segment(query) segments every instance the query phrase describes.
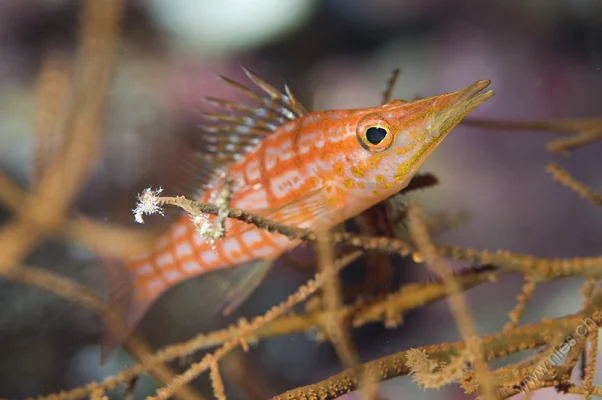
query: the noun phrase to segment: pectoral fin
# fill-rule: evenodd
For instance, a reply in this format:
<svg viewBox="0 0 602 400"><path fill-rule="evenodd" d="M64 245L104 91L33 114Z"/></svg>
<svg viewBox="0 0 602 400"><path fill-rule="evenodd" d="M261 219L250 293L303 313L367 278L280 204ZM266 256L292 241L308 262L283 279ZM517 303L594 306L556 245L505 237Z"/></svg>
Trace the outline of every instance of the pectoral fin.
<svg viewBox="0 0 602 400"><path fill-rule="evenodd" d="M224 300L218 307L219 311L225 316L229 315L237 309L259 286L263 281L276 260L258 260L233 268L238 270L237 275L237 279L232 281L232 284L228 291Z"/></svg>
<svg viewBox="0 0 602 400"><path fill-rule="evenodd" d="M282 206L259 210L252 211L253 213L266 219L275 221L279 223L301 228L311 229L324 221L323 219L328 209L323 193L323 189L319 188Z"/></svg>
<svg viewBox="0 0 602 400"><path fill-rule="evenodd" d="M199 278L199 286L198 290L199 296L195 301L204 309L212 313L219 313L225 316L229 315L237 309L254 291L261 283L267 275L275 261L259 259L235 266L219 270L206 274Z"/></svg>

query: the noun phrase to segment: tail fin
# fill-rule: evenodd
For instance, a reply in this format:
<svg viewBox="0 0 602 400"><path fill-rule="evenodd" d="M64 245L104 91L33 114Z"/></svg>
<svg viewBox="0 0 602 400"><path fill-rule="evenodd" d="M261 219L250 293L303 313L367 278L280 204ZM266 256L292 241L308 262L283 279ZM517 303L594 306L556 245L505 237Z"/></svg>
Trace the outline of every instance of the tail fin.
<svg viewBox="0 0 602 400"><path fill-rule="evenodd" d="M171 282L158 280L157 276L150 271L147 275L139 265L151 265L152 255L147 255L139 261L123 261L115 259L101 260L111 283L111 293L109 303L109 308L116 323L106 327L101 344L101 363L104 364L115 351L133 331L154 301L170 286L193 275L186 276L182 274ZM262 282L273 265L273 260L264 260L260 259L217 271L204 277L199 283L199 295L196 301L202 304L208 317L216 311L228 315L237 309ZM198 265L196 275L204 270Z"/></svg>
<svg viewBox="0 0 602 400"><path fill-rule="evenodd" d="M188 261L180 266L180 261L170 245L169 234L176 234L187 231L174 226L175 232L171 230L158 239L145 251L123 259L111 258L100 259L109 280L111 290L109 302L109 308L116 323L106 327L101 344L101 362L104 363L107 359L123 342L139 323L150 307L167 289L188 278L203 272L203 268L196 261ZM187 250L191 255L193 249L188 245Z"/></svg>
<svg viewBox="0 0 602 400"><path fill-rule="evenodd" d="M204 270L199 264L195 264L195 272L188 271L189 276L182 272L177 276L169 273L169 268L163 271L164 275L162 279L157 275L153 275L153 271L146 271L146 267L152 265L153 255L148 255L136 261L102 260L111 284L110 309L117 322L116 326L107 326L106 330L101 343L101 363L105 363L108 359L130 334L156 299L169 287L180 281L211 270ZM273 265L273 260L266 260L258 259L244 264L216 271L203 277L199 284L199 295L195 301L202 305L207 318L217 311L228 315L238 308L247 298L262 282ZM194 263L187 263L188 267Z"/></svg>

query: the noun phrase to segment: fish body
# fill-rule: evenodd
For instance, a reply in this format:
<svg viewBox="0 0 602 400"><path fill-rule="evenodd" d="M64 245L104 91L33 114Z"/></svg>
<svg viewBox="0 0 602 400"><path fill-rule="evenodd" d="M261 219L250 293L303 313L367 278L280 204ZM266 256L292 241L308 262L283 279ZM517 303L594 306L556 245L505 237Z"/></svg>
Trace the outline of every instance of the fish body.
<svg viewBox="0 0 602 400"><path fill-rule="evenodd" d="M197 199L201 202L212 202L224 189L224 185L230 185L229 206L258 214L267 218L302 228L319 229L330 228L358 214L398 192L405 187L425 159L445 136L466 114L493 95L493 91L484 91L490 81L479 81L460 91L411 102L395 100L381 106L359 109L306 112L287 88L284 95L250 72L246 71L248 76L264 93L258 94L229 79L223 78L225 82L244 92L260 104L255 108L217 99L210 100L233 114L206 114L211 123L205 127L208 137L206 161L214 163L214 170L208 173L204 190ZM212 242L202 238L190 217L184 214L157 242L152 250L125 260L119 267L126 272L127 289L120 291L120 305L128 330L135 326L151 304L169 288L184 280L214 270L264 260L272 260L298 245L299 241L231 219L225 221L225 237ZM217 217L209 216L208 223Z"/></svg>

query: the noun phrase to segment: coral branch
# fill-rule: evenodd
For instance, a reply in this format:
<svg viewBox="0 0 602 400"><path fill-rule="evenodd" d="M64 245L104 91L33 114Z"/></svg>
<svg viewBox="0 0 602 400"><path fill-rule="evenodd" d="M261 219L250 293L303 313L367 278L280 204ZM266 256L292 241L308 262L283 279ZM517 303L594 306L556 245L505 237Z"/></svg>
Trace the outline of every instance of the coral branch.
<svg viewBox="0 0 602 400"><path fill-rule="evenodd" d="M316 233L308 229L302 229L266 219L262 217L237 208L229 208L227 211L227 216L256 226L271 233L279 233L293 239L299 239L311 242L316 242L317 238ZM370 237L355 235L345 232L333 232L331 239L336 243L344 243L354 247L361 248L368 250L378 249L384 251L393 251L406 255L410 253L411 245L401 239L385 237ZM168 204L177 206L183 209L187 212L192 215L206 214L219 215L220 211L220 207L216 205L207 203L201 203L180 196L176 197L157 197L158 201L162 204Z"/></svg>
<svg viewBox="0 0 602 400"><path fill-rule="evenodd" d="M225 237L226 218L234 218L262 229L316 245L320 272L285 301L250 322L243 320L229 328L202 335L152 354L142 338L131 334L124 346L140 362L104 380L38 399L106 399L109 391L125 384L125 398L133 398L136 380L140 374L151 373L161 386L153 399L182 398L200 400L204 398L187 384L208 370L216 399L226 400L220 368L226 380L233 375L249 395L262 392L248 382L254 380L242 370L232 373L223 357L262 338L323 328L347 370L322 382L293 390L273 399L334 399L359 388L366 399L376 398L378 382L413 373L414 380L426 389L457 381L467 393L482 392L485 399L502 398L550 386L562 393L580 393L586 398L602 393L594 384L598 335L597 326L582 334L575 330L587 317L601 323L602 289L596 287L602 276L602 256L565 259L548 259L505 251L491 252L433 244L430 227L445 229L458 223L441 218L425 223L420 206L406 204L406 196L397 196L356 217L362 235L341 231L325 233L290 226L229 206L232 188L227 180L217 198L205 204L179 197L160 197L161 189L144 191L133 214L139 223L148 214L162 213L162 206L167 204L186 209L202 238L210 242ZM95 312L111 329L120 332L122 323L94 291L43 269L23 265L23 258L40 239L57 232L69 240L81 242L99 255L120 256L147 250L154 236L95 222L80 215L68 217L69 206L99 153L113 61L125 1L121 0L84 1L75 74L60 55L51 55L43 64L38 77L35 126L34 185L28 194L0 171L0 200L13 211L13 219L0 230L0 277L55 293ZM399 326L405 313L447 297L463 341L411 349L360 365L350 329L375 321L390 327ZM522 273L527 281L503 331L480 339L461 292L514 272ZM393 293L366 291L345 305L339 270L363 254L370 263L368 274L379 277L377 284L367 281L369 288L388 286L393 271L387 252L412 256L439 275L433 282L405 284ZM538 282L578 276L586 279L583 310L577 314L518 327L519 320ZM565 136L547 143L551 152L565 152L602 139L602 117L588 119L510 122L466 118L462 124L494 129L566 132ZM596 206L602 205L602 196L553 163L546 169L553 177ZM177 376L164 363L216 345L220 347ZM539 349L537 353L490 373L487 362L530 349ZM313 295L320 289L324 306L298 316L290 309ZM400 195L439 183L434 175L416 175ZM570 340L572 344L563 365L547 365L559 346ZM583 386L571 385L570 378L583 354ZM454 274L446 259L479 265ZM383 95L383 102L389 102L399 71L395 69ZM334 261L333 246L341 244L344 256Z"/></svg>
<svg viewBox="0 0 602 400"><path fill-rule="evenodd" d="M555 140L548 143L548 150L555 153L560 153L584 146L602 138L602 118L579 119L569 120L527 121L501 121L473 118L467 117L461 123L468 126L481 127L492 129L523 130L557 132L572 132L573 134L567 137Z"/></svg>
<svg viewBox="0 0 602 400"><path fill-rule="evenodd" d="M437 254L436 248L431 241L428 229L423 219L422 207L412 203L408 209L408 221L410 232L418 248L424 257L428 267L442 279L450 299L450 306L458 328L466 344L466 355L469 361L474 363L477 376L485 399L491 400L496 398L492 376L485 361L482 349L482 343L470 314L465 300L461 293L461 285L454 279L451 267Z"/></svg>
<svg viewBox="0 0 602 400"><path fill-rule="evenodd" d="M234 339L226 343L212 354L205 356L201 361L190 366L187 371L180 375L175 377L167 386L157 390L157 396L148 398L157 400L161 399L166 400L179 388L194 379L211 366L211 362L217 361L226 355L240 344L243 339L251 335L261 327L277 318L297 304L305 300L323 285L329 279L329 273L337 272L341 268L349 263L361 254L356 251L338 259L334 263L335 267L332 272L317 274L314 280L310 281L301 287L284 302L274 307L262 316L257 317L249 324L243 327Z"/></svg>
<svg viewBox="0 0 602 400"><path fill-rule="evenodd" d="M602 313L591 314L593 310L589 309L582 313L572 316L554 319L548 319L541 322L520 327L506 333L500 333L486 336L482 338L483 351L487 356L487 360L492 360L522 351L536 348L545 345L548 332L556 332L562 335L567 335L577 327L584 317L591 315L594 321L599 324L602 320ZM350 370L346 370L319 383L297 388L272 398L271 400L305 400L309 398L318 398L324 400L332 400L359 389L359 382L353 379ZM368 362L362 365L363 371L370 371L380 382L409 374L410 370L406 365L408 351L403 351L379 359ZM439 362L449 362L451 357L458 356L466 348L463 341L449 344L428 346L417 349L425 352L430 359ZM540 382L541 387L546 387L544 382ZM600 294L596 302L600 303Z"/></svg>
<svg viewBox="0 0 602 400"><path fill-rule="evenodd" d="M484 265L493 265L500 268L517 271L529 275L537 280L548 280L572 276L593 277L602 277L602 256L596 257L568 258L548 259L550 258L539 258L531 255L515 253L500 250L496 252L482 251L471 249L465 249L458 247L438 245L437 249L441 255L458 260L471 262L475 264Z"/></svg>
<svg viewBox="0 0 602 400"><path fill-rule="evenodd" d="M602 206L602 195L596 193L586 185L578 181L565 170L559 167L555 164L551 163L546 167L546 171L552 175L554 179L573 190L575 192L581 197L593 204L598 206Z"/></svg>
<svg viewBox="0 0 602 400"><path fill-rule="evenodd" d="M551 259L539 258L529 255L512 253L507 251L490 252L447 246L436 246L436 250L443 256L463 261L469 261L478 265L490 265L522 272L540 280L551 279L576 275L592 277L602 276L602 257L589 257L566 259ZM421 255L417 254L414 246L405 240L398 238L362 236L344 232L332 232L331 240L336 243L343 243L350 246L364 249L398 253L402 255L415 254L415 258L422 259ZM273 233L280 233L292 239L299 239L315 243L317 239L315 232L290 226L269 220L237 208L229 208L227 216L248 223ZM179 206L193 215L205 213L219 215L220 207L211 204L195 202L179 195L179 197L159 197L161 204L169 204Z"/></svg>
<svg viewBox="0 0 602 400"><path fill-rule="evenodd" d="M382 104L384 104L388 103L391 99L392 93L401 71L398 67L392 71L391 76L387 83L386 88L382 95Z"/></svg>
<svg viewBox="0 0 602 400"><path fill-rule="evenodd" d="M586 119L574 119L535 121L500 121L470 117L465 117L461 123L468 126L480 127L492 129L517 130L545 131L550 132L578 132L593 128L602 126L602 118L599 117Z"/></svg>
<svg viewBox="0 0 602 400"><path fill-rule="evenodd" d="M339 311L342 307L342 291L338 273L333 262L334 254L334 250L327 231L317 233L317 239L316 247L319 269L329 278L322 291L324 295L322 297L327 317L322 320L322 324L325 328L327 334L344 366L355 371L359 365L359 359L352 342L349 320L340 314ZM377 395L377 387L371 379L370 375L364 374L358 370L357 378L362 384L362 398L366 400L376 399Z"/></svg>
<svg viewBox="0 0 602 400"><path fill-rule="evenodd" d="M342 306L341 286L338 275L335 271L332 261L334 254L333 248L328 236L327 232L319 232L316 247L319 268L323 273L327 275L329 280L322 290L323 294L322 298L325 309L325 316L323 323L328 336L335 348L339 357L343 362L344 366L348 368L355 368L359 361L353 348L349 331L348 320L344 319L339 312Z"/></svg>
<svg viewBox="0 0 602 400"><path fill-rule="evenodd" d="M563 153L576 148L585 146L602 139L602 127L597 127L591 129L580 132L579 133L569 137L555 140L548 143L548 150L555 153Z"/></svg>
<svg viewBox="0 0 602 400"><path fill-rule="evenodd" d="M514 309L510 312L509 316L510 320L504 327L504 331L510 330L514 328L518 325L523 314L527 304L531 299L535 291L536 283L530 276L526 276L526 282L523 286L521 292L517 298L518 301Z"/></svg>
<svg viewBox="0 0 602 400"><path fill-rule="evenodd" d="M93 220L81 215L77 215L65 219L58 229L58 233L62 234L68 239L80 242L97 254L119 257L132 252L141 252L148 249L157 235L152 232L141 232L137 230L111 225ZM8 177L4 171L0 170L0 201L9 207L12 211L17 212L27 197L26 192Z"/></svg>
<svg viewBox="0 0 602 400"><path fill-rule="evenodd" d="M100 2L89 0L84 3L84 14L82 19L78 61L71 104L65 120L65 148L44 172L37 186L23 203L15 219L0 231L0 268L12 268L42 234L51 232L60 226L69 204L94 161L99 149L103 116L107 100L108 87L115 45L124 4L122 0L109 0Z"/></svg>
<svg viewBox="0 0 602 400"><path fill-rule="evenodd" d="M91 310L101 317L108 326L117 331L122 329L121 320L115 317L106 306L102 298L88 288L48 271L29 266L23 266L16 268L0 269L1 277L42 289L74 302L83 307ZM100 385L92 383L71 392L64 392L56 397L48 397L58 399L74 399L88 396L93 390L100 388L107 390L115 388L119 384L128 380L113 380L107 385ZM140 359L148 358L149 352L145 345L139 338L132 336L126 341L126 347ZM152 367L151 372L160 382L167 382L173 379L173 373L166 367L157 363ZM185 398L202 400L202 396L184 386L178 394Z"/></svg>

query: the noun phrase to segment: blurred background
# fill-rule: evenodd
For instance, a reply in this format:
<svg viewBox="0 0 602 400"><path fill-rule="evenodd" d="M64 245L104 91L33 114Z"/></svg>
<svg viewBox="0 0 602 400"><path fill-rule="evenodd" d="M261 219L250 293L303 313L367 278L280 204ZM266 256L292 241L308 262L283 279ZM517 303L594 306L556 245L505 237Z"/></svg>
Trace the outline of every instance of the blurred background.
<svg viewBox="0 0 602 400"><path fill-rule="evenodd" d="M392 97L410 100L460 89L479 79L491 79L496 96L471 115L501 120L534 120L602 115L602 2L597 0L486 0L130 0L123 19L103 135L103 153L78 196L74 209L110 222L131 226L135 195L148 185L159 186L177 165L183 138L197 135L203 96L233 98L232 90L215 79L218 73L245 82L240 66L248 67L279 89L286 83L303 103L313 110L376 106L394 67L403 70ZM460 126L444 141L421 170L437 175L441 184L416 195L429 212L467 213L469 221L434 238L439 243L491 250L504 249L546 257L592 256L600 253L602 214L545 174L544 166L553 160L593 187L602 190L602 144L593 144L564 156L547 153L545 143L559 135L546 132L506 131ZM124 351L101 367L98 344L103 326L95 315L53 295L10 282L0 282L0 397L26 397L71 388L112 374L133 362ZM50 55L60 62L73 62L82 2L75 0L3 0L0 4L0 167L26 189L35 175L35 86L43 61ZM185 282L164 295L142 322L141 331L153 346L164 346L226 325L240 317L258 315L286 297L311 276L282 263L232 318L203 318L203 305L196 302L200 278ZM327 378L342 368L329 343L316 343L314 331L260 341L245 357L253 389L239 390L225 378L229 399L262 398ZM459 337L446 302L439 302L406 316L399 329L386 329L378 323L355 330L354 341L364 362L411 347L455 340ZM38 245L29 255L26 262L66 275L106 295L110 289L94 255L77 245L53 237ZM467 293L481 335L500 331L523 283L521 276L508 276ZM581 304L578 279L539 286L523 322L575 312ZM455 386L425 393L405 377L383 382L380 392L385 399L469 399ZM405 282L430 278L421 265L395 258L396 274L392 289ZM137 384L136 399L152 393L153 381L143 377ZM194 383L201 391L211 393L205 376ZM346 279L361 279L361 267L346 273ZM533 398L557 398L552 390L539 392ZM9 220L10 212L0 206L0 222Z"/></svg>

